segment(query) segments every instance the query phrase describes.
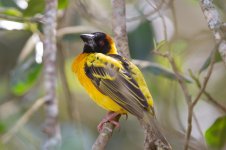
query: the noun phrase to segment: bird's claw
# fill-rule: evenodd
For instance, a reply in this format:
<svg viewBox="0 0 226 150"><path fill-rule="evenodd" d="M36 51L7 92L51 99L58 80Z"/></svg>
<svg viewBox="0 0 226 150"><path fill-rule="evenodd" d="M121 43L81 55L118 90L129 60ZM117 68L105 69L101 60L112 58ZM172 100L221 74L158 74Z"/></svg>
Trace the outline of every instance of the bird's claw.
<svg viewBox="0 0 226 150"><path fill-rule="evenodd" d="M107 114L102 120L97 127L97 128L100 133L103 129L104 124L108 122L109 122L115 126L117 128L121 127L120 126L119 122L115 120L115 117L119 115L118 113L114 112L108 112Z"/></svg>

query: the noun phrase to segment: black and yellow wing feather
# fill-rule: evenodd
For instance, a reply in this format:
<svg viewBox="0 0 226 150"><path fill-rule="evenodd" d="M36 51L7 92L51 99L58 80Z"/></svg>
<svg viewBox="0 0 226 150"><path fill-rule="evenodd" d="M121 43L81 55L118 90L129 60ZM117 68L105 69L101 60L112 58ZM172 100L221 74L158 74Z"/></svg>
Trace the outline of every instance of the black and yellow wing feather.
<svg viewBox="0 0 226 150"><path fill-rule="evenodd" d="M138 117L141 118L143 117L143 113L145 110L149 110L150 107L146 97L145 96L145 92L142 91L141 88L136 80L136 72L133 71L134 67L132 63L120 56L115 54L109 55L105 55L99 53L95 54L91 54L87 59L85 66L85 72L97 89L103 94L109 97L124 109Z"/></svg>

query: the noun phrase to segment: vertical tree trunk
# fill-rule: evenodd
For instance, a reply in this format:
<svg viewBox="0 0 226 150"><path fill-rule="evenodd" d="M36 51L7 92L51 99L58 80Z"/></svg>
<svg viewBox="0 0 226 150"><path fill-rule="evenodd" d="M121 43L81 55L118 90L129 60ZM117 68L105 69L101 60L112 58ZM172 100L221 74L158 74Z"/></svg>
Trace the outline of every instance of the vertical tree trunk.
<svg viewBox="0 0 226 150"><path fill-rule="evenodd" d="M128 41L126 27L126 11L125 0L112 0L112 6L113 10L112 15L112 25L116 47L120 53L120 54L129 59L130 57L129 49L128 45Z"/></svg>
<svg viewBox="0 0 226 150"><path fill-rule="evenodd" d="M56 94L56 51L57 53L56 44L56 37L57 15L57 0L45 0L46 5L45 12L44 33L44 82L46 93L46 118L43 131L47 134L48 138L45 142L43 146L43 149L55 149L60 146L61 140L60 129L58 121L58 108Z"/></svg>

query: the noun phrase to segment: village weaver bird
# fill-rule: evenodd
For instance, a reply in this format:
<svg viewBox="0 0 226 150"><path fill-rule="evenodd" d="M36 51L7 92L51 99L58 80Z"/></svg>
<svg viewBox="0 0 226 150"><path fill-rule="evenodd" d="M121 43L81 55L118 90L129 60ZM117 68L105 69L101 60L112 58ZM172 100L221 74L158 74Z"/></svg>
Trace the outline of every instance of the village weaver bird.
<svg viewBox="0 0 226 150"><path fill-rule="evenodd" d="M97 32L89 34L81 34L80 36L84 43L83 52L75 58L73 62L72 67L73 72L77 75L78 79L89 95L96 104L108 111L107 115L103 119L98 126L98 131L102 130L103 124L107 122L111 122L113 124L117 127L119 127L119 123L113 119L120 114L125 114L129 113L135 116L141 121L149 128L151 132L149 137L153 139L149 149L154 150L158 148L167 149L171 149L169 144L159 130L157 126L155 114L153 104L153 100L145 81L143 76L141 72L136 65L127 59L119 55L114 42L112 38L108 35L104 33L100 32Z"/></svg>

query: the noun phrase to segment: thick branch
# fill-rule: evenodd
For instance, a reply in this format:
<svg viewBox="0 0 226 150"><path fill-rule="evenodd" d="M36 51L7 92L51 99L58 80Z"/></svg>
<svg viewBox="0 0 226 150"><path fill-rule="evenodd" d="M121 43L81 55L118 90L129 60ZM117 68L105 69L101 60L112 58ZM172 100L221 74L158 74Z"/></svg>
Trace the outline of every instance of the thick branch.
<svg viewBox="0 0 226 150"><path fill-rule="evenodd" d="M225 65L226 67L226 39L225 41L226 36L224 24L221 19L218 11L213 3L213 0L200 0L200 5L204 15L207 21L209 27L211 31L212 31L217 44L219 44L218 50L220 54Z"/></svg>
<svg viewBox="0 0 226 150"><path fill-rule="evenodd" d="M113 133L113 131L115 127L114 125L108 122L109 123L105 123L102 130L101 131L95 142L92 147L92 150L104 150ZM120 115L118 115L115 119L115 121L119 121Z"/></svg>
<svg viewBox="0 0 226 150"><path fill-rule="evenodd" d="M56 44L56 30L57 22L56 24L57 14L57 0L46 0L45 3L46 3L45 14L44 35L44 78L46 94L46 117L45 124L43 130L47 135L48 137L43 146L43 150L52 149L56 149L60 145L61 141L60 129L58 121L58 108L56 94L56 51L57 53Z"/></svg>
<svg viewBox="0 0 226 150"><path fill-rule="evenodd" d="M126 22L125 5L125 0L112 0L112 6L113 12L112 21L112 25L116 46L119 52L125 57L130 58L129 48L128 45L128 41L126 29Z"/></svg>

